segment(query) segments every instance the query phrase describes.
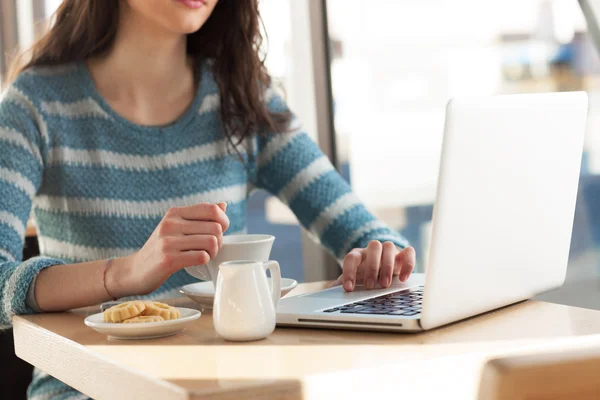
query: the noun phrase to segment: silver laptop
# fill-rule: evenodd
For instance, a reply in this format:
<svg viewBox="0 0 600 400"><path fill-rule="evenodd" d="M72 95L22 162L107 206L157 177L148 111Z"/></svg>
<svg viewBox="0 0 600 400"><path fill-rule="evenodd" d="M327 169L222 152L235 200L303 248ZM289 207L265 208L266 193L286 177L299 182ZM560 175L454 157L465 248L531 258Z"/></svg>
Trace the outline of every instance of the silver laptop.
<svg viewBox="0 0 600 400"><path fill-rule="evenodd" d="M366 290L360 286L353 292L347 293L340 287L283 299L277 311L277 325L391 331L423 331L460 320L530 298L535 295L561 286L565 279L578 186L587 112L587 95L582 92L510 95L475 98L453 99L448 103L436 203L434 209L431 243L426 275L415 274L404 284L396 280L390 288Z"/></svg>

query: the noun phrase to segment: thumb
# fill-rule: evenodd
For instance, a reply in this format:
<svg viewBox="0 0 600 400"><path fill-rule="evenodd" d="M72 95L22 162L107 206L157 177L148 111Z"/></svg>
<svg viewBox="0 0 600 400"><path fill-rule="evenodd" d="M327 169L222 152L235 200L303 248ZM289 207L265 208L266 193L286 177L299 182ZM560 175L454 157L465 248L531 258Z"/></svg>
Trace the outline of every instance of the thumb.
<svg viewBox="0 0 600 400"><path fill-rule="evenodd" d="M227 207L227 203L225 202L219 202L217 205L221 208L223 212L226 212Z"/></svg>

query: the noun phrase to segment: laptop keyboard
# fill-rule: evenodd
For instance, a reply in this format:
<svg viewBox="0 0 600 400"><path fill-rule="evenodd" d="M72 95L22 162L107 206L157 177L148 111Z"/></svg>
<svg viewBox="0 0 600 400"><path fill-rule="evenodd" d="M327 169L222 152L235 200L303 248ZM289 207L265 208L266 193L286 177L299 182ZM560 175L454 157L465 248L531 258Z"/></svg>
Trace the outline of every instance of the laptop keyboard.
<svg viewBox="0 0 600 400"><path fill-rule="evenodd" d="M411 291L403 290L364 300L325 310L322 312L329 313L358 314L409 316L419 315L421 311L423 292L422 286L415 290Z"/></svg>

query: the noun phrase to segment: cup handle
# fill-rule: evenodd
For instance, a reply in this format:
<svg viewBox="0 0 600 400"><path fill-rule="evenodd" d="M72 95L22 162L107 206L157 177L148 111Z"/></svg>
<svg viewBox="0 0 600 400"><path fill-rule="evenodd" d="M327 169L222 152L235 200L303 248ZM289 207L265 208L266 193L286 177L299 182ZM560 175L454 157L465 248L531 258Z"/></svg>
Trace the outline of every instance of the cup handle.
<svg viewBox="0 0 600 400"><path fill-rule="evenodd" d="M281 294L281 275L279 263L276 261L268 261L263 263L263 267L265 271L270 270L271 272L271 277L269 285L271 290L274 308L278 306Z"/></svg>

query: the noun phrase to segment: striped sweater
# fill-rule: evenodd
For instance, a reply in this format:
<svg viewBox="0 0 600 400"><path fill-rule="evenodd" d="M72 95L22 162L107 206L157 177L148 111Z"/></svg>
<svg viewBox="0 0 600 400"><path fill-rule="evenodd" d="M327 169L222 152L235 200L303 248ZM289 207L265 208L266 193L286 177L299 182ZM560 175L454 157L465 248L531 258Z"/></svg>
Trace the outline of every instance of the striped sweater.
<svg viewBox="0 0 600 400"><path fill-rule="evenodd" d="M116 114L97 91L85 63L76 63L57 67L37 67L23 73L3 93L0 104L0 326L9 326L13 315L33 312L26 300L29 287L40 270L53 265L89 261L127 255L142 247L168 208L204 202L228 202L227 214L232 222L227 234L244 232L246 228L246 201L253 188L262 188L277 196L292 209L301 224L339 259L352 247L364 247L370 239L390 240L399 246L405 246L405 241L374 218L351 192L350 188L294 118L286 133L264 132L246 140L241 146L243 162L231 152L224 137L219 111L220 95L209 62L201 66L200 83L192 104L180 118L167 126L139 126ZM41 256L21 262L26 223L32 211L38 228ZM180 286L192 282L193 278L183 271L175 274L151 296L166 296ZM271 88L264 95L268 108L273 111L287 111L286 102Z"/></svg>

